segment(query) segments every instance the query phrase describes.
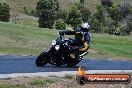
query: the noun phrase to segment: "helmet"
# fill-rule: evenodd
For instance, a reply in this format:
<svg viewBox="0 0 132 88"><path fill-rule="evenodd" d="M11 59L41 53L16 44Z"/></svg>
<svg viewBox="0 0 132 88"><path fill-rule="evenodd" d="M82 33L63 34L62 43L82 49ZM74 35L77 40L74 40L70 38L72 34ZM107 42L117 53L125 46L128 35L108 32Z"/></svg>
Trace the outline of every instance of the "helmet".
<svg viewBox="0 0 132 88"><path fill-rule="evenodd" d="M88 23L82 23L82 28L89 29L89 27L90 27Z"/></svg>
<svg viewBox="0 0 132 88"><path fill-rule="evenodd" d="M88 31L90 27L88 23L82 23L82 31Z"/></svg>

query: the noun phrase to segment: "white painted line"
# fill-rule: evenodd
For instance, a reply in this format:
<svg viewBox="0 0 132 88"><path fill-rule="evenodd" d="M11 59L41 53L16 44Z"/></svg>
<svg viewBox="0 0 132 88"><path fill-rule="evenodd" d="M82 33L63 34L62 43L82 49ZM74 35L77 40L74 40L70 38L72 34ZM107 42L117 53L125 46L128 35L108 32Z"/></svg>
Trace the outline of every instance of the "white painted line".
<svg viewBox="0 0 132 88"><path fill-rule="evenodd" d="M105 59L111 61L114 59Z"/></svg>
<svg viewBox="0 0 132 88"><path fill-rule="evenodd" d="M8 54L0 54L0 56L4 56Z"/></svg>
<svg viewBox="0 0 132 88"><path fill-rule="evenodd" d="M125 62L128 60L121 60Z"/></svg>
<svg viewBox="0 0 132 88"><path fill-rule="evenodd" d="M27 77L38 77L36 76L43 77L47 77L52 76L63 77L67 74L71 75L75 75L79 72L77 71L62 71L60 72L45 72L31 73L20 73L6 74L0 74L0 77L1 79L6 78L14 78L26 76ZM90 70L85 72L88 74L98 74L96 73L101 74L105 74L120 73L132 73L132 70Z"/></svg>

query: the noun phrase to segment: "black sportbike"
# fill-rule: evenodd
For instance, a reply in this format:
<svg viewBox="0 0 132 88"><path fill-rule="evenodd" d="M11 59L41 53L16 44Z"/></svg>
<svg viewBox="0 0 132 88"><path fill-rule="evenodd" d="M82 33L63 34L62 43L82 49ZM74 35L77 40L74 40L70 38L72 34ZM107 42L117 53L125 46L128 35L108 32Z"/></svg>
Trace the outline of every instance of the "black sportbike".
<svg viewBox="0 0 132 88"><path fill-rule="evenodd" d="M64 35L59 35L58 39L52 41L52 47L49 49L41 53L37 58L35 64L36 62L36 66L41 66L41 67L47 64L48 63L52 65L61 66L61 65L65 65L69 67L75 66L76 65L82 60L83 56L86 56L84 55L88 54L88 50L87 52L83 52L75 51L73 53L72 47L74 47L72 44L73 40L71 39L66 39L65 40Z"/></svg>

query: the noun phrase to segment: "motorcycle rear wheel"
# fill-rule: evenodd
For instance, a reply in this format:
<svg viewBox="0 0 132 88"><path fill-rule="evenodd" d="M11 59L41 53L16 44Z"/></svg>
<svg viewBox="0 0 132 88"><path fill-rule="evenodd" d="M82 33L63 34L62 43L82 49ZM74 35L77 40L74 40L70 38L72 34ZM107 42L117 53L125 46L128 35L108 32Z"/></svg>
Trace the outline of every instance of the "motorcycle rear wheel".
<svg viewBox="0 0 132 88"><path fill-rule="evenodd" d="M48 59L47 52L44 52L40 54L37 58L35 62L36 64L36 66L41 67L42 67L48 63L49 62Z"/></svg>
<svg viewBox="0 0 132 88"><path fill-rule="evenodd" d="M73 58L69 56L67 62L67 67L73 67L77 65L81 60L79 60L79 54L76 53L75 56L76 54L75 58Z"/></svg>
<svg viewBox="0 0 132 88"><path fill-rule="evenodd" d="M80 61L77 62L69 63L68 62L67 67L73 67L77 65Z"/></svg>
<svg viewBox="0 0 132 88"><path fill-rule="evenodd" d="M68 61L67 66L68 67L73 67L77 65L77 64L81 61L77 59L77 58L73 60L72 59L74 58L68 58L72 60L70 61Z"/></svg>

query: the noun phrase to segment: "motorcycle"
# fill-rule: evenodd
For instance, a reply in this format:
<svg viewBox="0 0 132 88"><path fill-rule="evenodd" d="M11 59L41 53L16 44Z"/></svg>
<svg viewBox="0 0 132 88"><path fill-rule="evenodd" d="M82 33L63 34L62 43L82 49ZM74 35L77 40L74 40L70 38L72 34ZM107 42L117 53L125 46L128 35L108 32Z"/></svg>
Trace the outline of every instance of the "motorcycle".
<svg viewBox="0 0 132 88"><path fill-rule="evenodd" d="M87 55L88 53L88 51L84 52L81 52L77 51L73 52L71 47L75 47L72 45L73 40L72 42L72 39L65 39L64 35L59 35L59 37L55 40L52 41L52 47L49 49L41 53L37 58L35 62L36 64L36 66L40 66L41 67L49 63L49 64L57 66L65 65L69 67L75 66L76 65L82 60L83 56Z"/></svg>

